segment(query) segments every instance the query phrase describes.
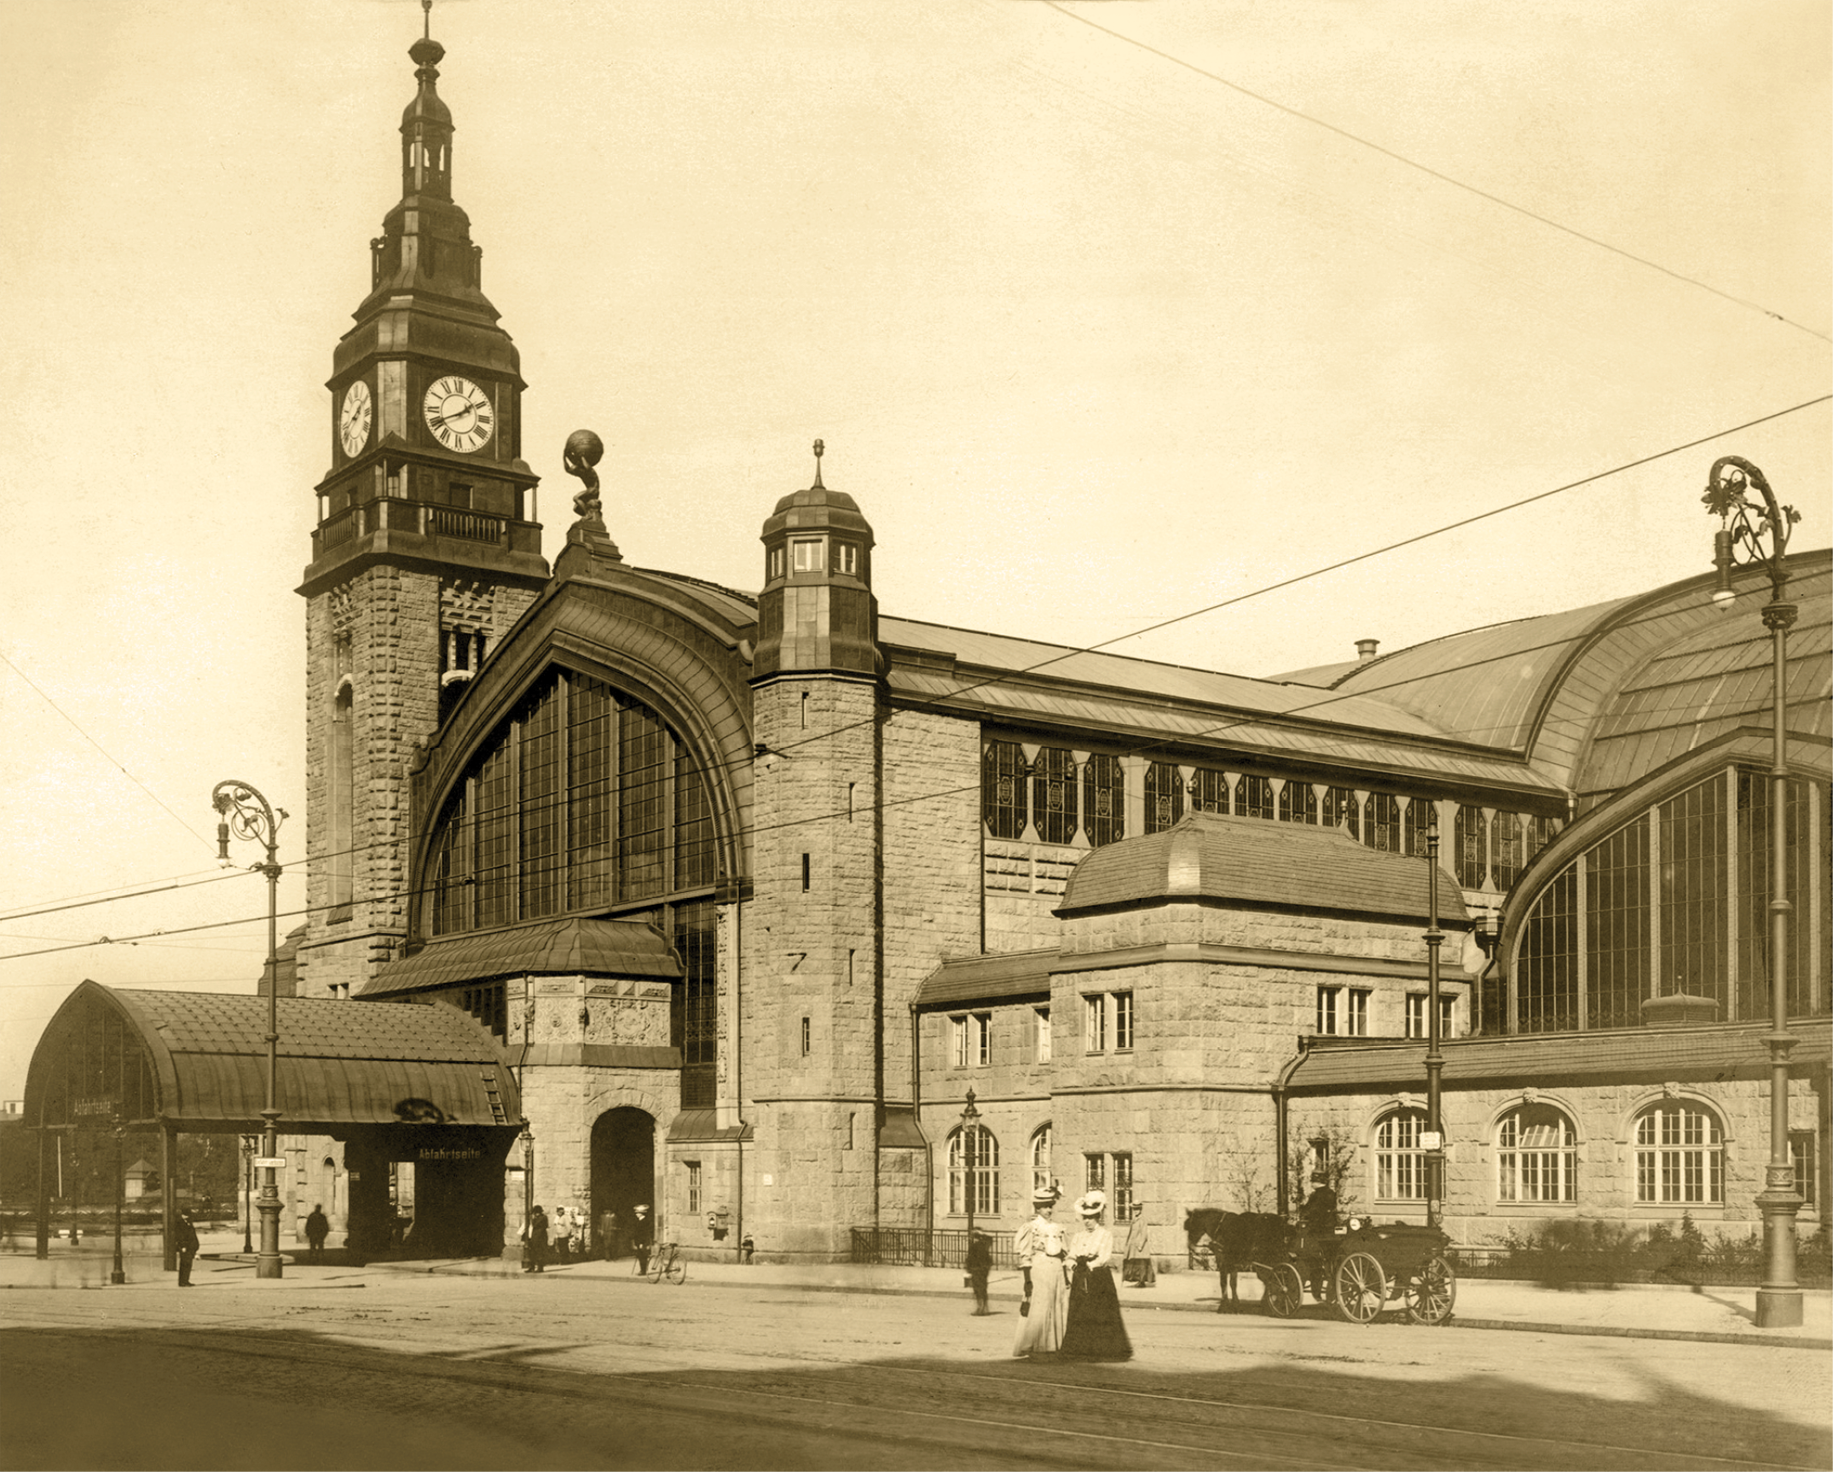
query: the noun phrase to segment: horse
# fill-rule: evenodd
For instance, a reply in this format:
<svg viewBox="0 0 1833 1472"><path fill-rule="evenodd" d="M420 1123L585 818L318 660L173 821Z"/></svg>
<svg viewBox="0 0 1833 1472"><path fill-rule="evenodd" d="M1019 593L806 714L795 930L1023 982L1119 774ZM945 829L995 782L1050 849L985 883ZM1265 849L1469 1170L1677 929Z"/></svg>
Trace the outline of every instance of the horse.
<svg viewBox="0 0 1833 1472"><path fill-rule="evenodd" d="M1199 1207L1188 1210L1184 1224L1189 1248L1193 1253L1203 1240L1208 1239L1219 1277L1220 1295L1217 1312L1226 1312L1231 1299L1239 1305L1237 1274L1241 1268L1255 1262L1271 1263L1283 1260L1288 1250L1290 1230L1283 1216L1267 1213L1237 1213L1214 1207Z"/></svg>

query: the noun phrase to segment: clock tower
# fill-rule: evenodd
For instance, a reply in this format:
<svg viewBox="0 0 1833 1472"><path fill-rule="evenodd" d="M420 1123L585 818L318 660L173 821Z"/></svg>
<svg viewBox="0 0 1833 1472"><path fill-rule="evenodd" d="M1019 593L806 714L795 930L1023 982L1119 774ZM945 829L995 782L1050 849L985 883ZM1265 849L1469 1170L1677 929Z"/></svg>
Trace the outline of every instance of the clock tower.
<svg viewBox="0 0 1833 1472"><path fill-rule="evenodd" d="M520 356L481 287L481 248L471 242L469 217L452 199L454 125L436 84L445 48L425 34L410 48L418 88L401 121L402 195L370 246L370 287L335 352L327 408L331 468L316 487L318 518L300 593L308 600L308 924L298 955L300 996L349 996L398 951L407 915L410 762L415 745L433 733L468 681L548 579L532 502L537 479L521 457Z"/></svg>

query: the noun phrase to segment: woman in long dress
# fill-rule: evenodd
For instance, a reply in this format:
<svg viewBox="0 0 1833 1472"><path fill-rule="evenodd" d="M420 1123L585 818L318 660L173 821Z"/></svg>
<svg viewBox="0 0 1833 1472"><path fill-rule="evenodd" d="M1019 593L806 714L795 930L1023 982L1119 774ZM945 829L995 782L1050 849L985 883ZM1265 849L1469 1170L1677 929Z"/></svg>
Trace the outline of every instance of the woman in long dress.
<svg viewBox="0 0 1833 1472"><path fill-rule="evenodd" d="M1058 1351L1064 1356L1107 1361L1129 1359L1133 1352L1121 1318L1112 1267L1113 1236L1100 1220L1106 1204L1103 1192L1091 1190L1076 1202L1082 1226L1069 1237L1066 1248L1071 1277L1066 1325Z"/></svg>
<svg viewBox="0 0 1833 1472"><path fill-rule="evenodd" d="M1027 1290L1013 1350L1016 1357L1057 1351L1063 1339L1068 1303L1067 1275L1065 1268L1066 1236L1063 1227L1050 1219L1058 1196L1052 1188L1042 1188L1033 1194L1034 1217L1015 1236L1015 1256L1026 1274Z"/></svg>

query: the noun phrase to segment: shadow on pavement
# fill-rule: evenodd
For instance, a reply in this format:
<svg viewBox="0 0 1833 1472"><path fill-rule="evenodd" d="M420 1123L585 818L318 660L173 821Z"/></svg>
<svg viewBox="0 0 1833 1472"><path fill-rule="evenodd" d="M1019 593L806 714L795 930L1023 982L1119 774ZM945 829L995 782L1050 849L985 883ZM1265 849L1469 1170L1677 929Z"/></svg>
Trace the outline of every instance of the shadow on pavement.
<svg viewBox="0 0 1833 1472"><path fill-rule="evenodd" d="M1833 1455L1829 1432L1683 1389L1649 1371L1638 1401L1549 1390L1510 1375L1487 1373L1407 1382L1334 1367L1325 1354L1217 1373L1047 1360L974 1362L921 1355L814 1367L787 1357L779 1369L653 1369L612 1375L534 1363L575 1346L503 1343L468 1355L405 1353L305 1331L216 1328L139 1331L51 1328L0 1329L0 1465L10 1468L948 1467L1323 1466L1678 1468L1733 1458L1772 1465L1826 1467Z"/></svg>

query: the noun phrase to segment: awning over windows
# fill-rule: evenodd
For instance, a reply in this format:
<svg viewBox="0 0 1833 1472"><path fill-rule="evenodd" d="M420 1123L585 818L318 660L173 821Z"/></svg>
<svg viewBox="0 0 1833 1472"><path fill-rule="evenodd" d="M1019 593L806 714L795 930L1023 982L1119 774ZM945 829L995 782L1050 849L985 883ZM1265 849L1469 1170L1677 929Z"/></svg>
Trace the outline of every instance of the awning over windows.
<svg viewBox="0 0 1833 1472"><path fill-rule="evenodd" d="M266 1089L268 1000L256 995L179 993L110 988L86 980L66 1000L41 1037L28 1071L25 1105L27 1126L161 1122L191 1131L258 1130ZM512 1073L489 1031L461 1010L446 1005L351 1006L347 1001L280 997L277 1001L277 1106L286 1132L323 1132L355 1124L514 1125L522 1110Z"/></svg>
<svg viewBox="0 0 1833 1472"><path fill-rule="evenodd" d="M525 975L568 975L679 978L684 973L678 957L663 934L647 922L568 918L485 932L459 934L431 941L415 954L383 967L358 995L370 999Z"/></svg>

